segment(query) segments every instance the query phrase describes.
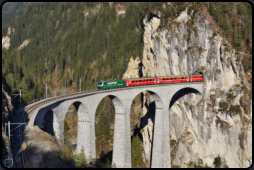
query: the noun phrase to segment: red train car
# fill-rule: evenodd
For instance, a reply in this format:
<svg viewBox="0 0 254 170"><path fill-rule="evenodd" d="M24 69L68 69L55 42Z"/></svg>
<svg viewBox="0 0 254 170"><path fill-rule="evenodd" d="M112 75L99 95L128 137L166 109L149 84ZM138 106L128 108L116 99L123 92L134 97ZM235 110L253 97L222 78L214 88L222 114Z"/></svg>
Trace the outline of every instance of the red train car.
<svg viewBox="0 0 254 170"><path fill-rule="evenodd" d="M187 82L189 80L189 76L186 76L180 75L178 76L158 76L157 79L157 83L174 83Z"/></svg>
<svg viewBox="0 0 254 170"><path fill-rule="evenodd" d="M190 75L190 79L192 82L203 81L203 76L201 75Z"/></svg>
<svg viewBox="0 0 254 170"><path fill-rule="evenodd" d="M125 79L125 86L134 86L143 85L156 84L156 77L148 77L144 78L137 78Z"/></svg>
<svg viewBox="0 0 254 170"><path fill-rule="evenodd" d="M178 75L176 76L160 76L141 78L137 78L125 79L125 86L135 86L144 85L155 84L172 83L190 82L196 82L203 81L203 76L201 75Z"/></svg>

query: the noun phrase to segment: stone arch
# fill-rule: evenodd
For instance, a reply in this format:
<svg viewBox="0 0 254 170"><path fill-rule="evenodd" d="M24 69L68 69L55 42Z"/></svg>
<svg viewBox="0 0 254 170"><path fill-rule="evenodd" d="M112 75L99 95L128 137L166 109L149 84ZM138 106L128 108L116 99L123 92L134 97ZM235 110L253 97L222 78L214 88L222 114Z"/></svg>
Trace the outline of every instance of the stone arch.
<svg viewBox="0 0 254 170"><path fill-rule="evenodd" d="M109 162L112 163L113 161L113 156L114 152L113 152L115 144L115 142L114 144L116 138L115 135L116 134L115 131L119 129L117 128L115 123L117 118L117 115L120 115L121 118L124 114L124 108L123 103L116 95L110 94L108 95L101 95L99 100L98 101L97 105L95 109L95 113L94 117L96 117L96 113L97 110L100 103L107 97L112 101L114 109L114 114L113 119L111 116L111 120L115 119L114 120L114 129L113 144L112 142L113 146L112 151L108 151L107 153L103 153L106 155L101 155L100 160L103 161L108 158ZM94 120L94 129L96 129L96 124L95 122L96 118ZM96 143L95 145L95 151L96 149Z"/></svg>
<svg viewBox="0 0 254 170"><path fill-rule="evenodd" d="M175 93L173 95L171 99L170 98L169 110L177 100L185 95L189 93L194 93L198 96L196 96L198 100L202 98L202 93L198 90L194 88L190 87L187 87L183 88L179 90Z"/></svg>
<svg viewBox="0 0 254 170"><path fill-rule="evenodd" d="M55 135L54 131L53 122L53 112L52 110L48 110L45 114L41 127L42 130L45 131L53 136Z"/></svg>
<svg viewBox="0 0 254 170"><path fill-rule="evenodd" d="M48 126L48 122L46 122L47 119L49 122L51 117L52 119L52 127L53 125L54 115L54 111L50 108L42 108L44 109L40 109L37 114L34 121L33 126L37 126L41 129L43 124L47 124ZM46 117L46 120L45 119Z"/></svg>
<svg viewBox="0 0 254 170"><path fill-rule="evenodd" d="M115 113L123 113L124 111L123 104L119 98L113 95L108 95L108 96L112 101L115 107Z"/></svg>
<svg viewBox="0 0 254 170"><path fill-rule="evenodd" d="M90 151L90 126L89 123L90 119L90 115L87 107L82 101L78 100L70 100L70 102L66 104L67 106L65 109L63 120L64 120L68 110L73 104L77 111L77 118L78 116L77 125L77 143L76 147L77 153L80 153L83 146L84 150L85 148L89 148L85 150L85 153L87 156ZM64 130L63 126L61 129L62 134L63 136Z"/></svg>
<svg viewBox="0 0 254 170"><path fill-rule="evenodd" d="M154 142L155 137L155 133L154 133L156 125L156 124L161 125L163 125L163 122L160 121L162 121L164 116L163 109L163 103L159 93L153 90L144 89L139 91L132 96L132 98L131 103L136 97L136 96L145 91L149 93L152 100L152 101L149 105L149 112L150 114L148 116L148 111L142 118L141 116L140 129L145 128L146 125L148 125L149 119L152 120L153 125L152 134L152 138L149 139L152 139L150 151L148 152L149 154L149 158L147 161L148 165L146 165L151 167L152 163L154 149L154 145L156 145L161 142ZM142 141L144 142L143 136L141 134L142 138ZM145 143L146 146L149 143ZM143 142L143 147L144 147L144 143ZM155 147L155 149L158 148L158 147ZM161 147L161 145L159 144L160 145L159 147ZM131 109L131 104L130 106ZM150 135L149 133L148 136ZM142 104L143 106L143 103Z"/></svg>

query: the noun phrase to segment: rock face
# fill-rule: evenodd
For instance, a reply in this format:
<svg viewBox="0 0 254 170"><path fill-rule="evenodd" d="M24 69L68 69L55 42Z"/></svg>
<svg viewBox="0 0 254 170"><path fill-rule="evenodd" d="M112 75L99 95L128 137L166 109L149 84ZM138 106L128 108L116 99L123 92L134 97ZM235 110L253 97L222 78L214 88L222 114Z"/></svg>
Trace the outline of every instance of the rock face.
<svg viewBox="0 0 254 170"><path fill-rule="evenodd" d="M11 92L10 88L7 84L5 79L2 75L2 140L3 142L2 146L2 150L5 151L5 147L9 145L8 142L8 136L6 136L5 131L5 123L9 122L8 121L12 122L13 112L14 110L12 101L10 96L9 95L10 91ZM7 154L3 152L5 156ZM7 130L6 132L8 132ZM7 129L7 126L6 127Z"/></svg>
<svg viewBox="0 0 254 170"><path fill-rule="evenodd" d="M17 49L19 50L24 47L28 45L26 44L28 44L30 40L28 39L24 41Z"/></svg>
<svg viewBox="0 0 254 170"><path fill-rule="evenodd" d="M242 105L250 107L247 114L242 107L236 111L229 109L229 105L234 106L240 105L239 100L244 93L242 89L245 82L243 67L241 63L236 61L237 56L234 49L216 32L218 29L215 23L205 8L195 15L193 25L191 21L191 17L187 15L187 9L180 14L175 20L171 22L167 29L157 30L160 20L158 16L153 16L148 19L143 19L144 29L144 46L142 62L142 69L143 77L171 75L203 74L204 80L204 96L200 101L196 101L196 96L192 93L187 94L178 100L170 109L169 115L170 119L171 139L177 143L176 147L171 153L171 161L172 165L178 165L185 168L189 161L197 162L199 157L203 159L203 165L213 166L214 158L219 155L226 159L228 167L249 167L252 163L252 116L249 112L252 108L252 97ZM146 159L150 159L149 155L151 148L151 141L150 136L152 132L151 126L143 128L148 132L142 132L143 136L143 141L150 142L149 144L143 144ZM220 105L220 102L226 102L228 106L224 111ZM143 107L143 112L149 112L149 106L146 111ZM204 107L200 106L204 103Z"/></svg>
<svg viewBox="0 0 254 170"><path fill-rule="evenodd" d="M14 33L15 31L12 27L8 27L7 34L6 36L3 36L2 41L2 48L6 48L8 51L10 44L10 37L9 36L13 30Z"/></svg>
<svg viewBox="0 0 254 170"><path fill-rule="evenodd" d="M122 79L131 78L138 78L139 76L139 65L141 61L140 60L138 56L135 60L131 57L129 63L128 62L128 67L124 75L123 75Z"/></svg>
<svg viewBox="0 0 254 170"><path fill-rule="evenodd" d="M2 48L4 48L9 49L10 43L10 37L8 36L4 36L2 39Z"/></svg>

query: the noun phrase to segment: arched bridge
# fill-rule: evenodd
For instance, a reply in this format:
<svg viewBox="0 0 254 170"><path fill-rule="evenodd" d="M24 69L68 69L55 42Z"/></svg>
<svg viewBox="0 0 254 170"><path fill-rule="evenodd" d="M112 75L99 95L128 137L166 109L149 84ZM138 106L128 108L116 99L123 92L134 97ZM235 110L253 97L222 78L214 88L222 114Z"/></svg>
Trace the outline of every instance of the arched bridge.
<svg viewBox="0 0 254 170"><path fill-rule="evenodd" d="M29 119L28 128L33 128L34 124L38 125L41 129L43 119L47 121L51 121L52 127L48 127L49 131L56 136L59 140L63 140L64 135L64 120L69 107L73 104L78 102L80 104L78 108L78 122L77 145L77 153L80 153L82 147L84 147L85 155L94 158L96 157L95 136L95 115L97 107L104 97L109 96L114 104L115 110L115 117L113 145L113 158L112 162L116 164L116 167L131 167L131 140L130 117L130 111L132 102L138 94L144 91L149 91L155 102L155 114L154 131L152 151L151 167L171 167L170 160L170 146L169 123L169 109L178 98L190 92L196 93L197 100L201 100L203 93L203 82L188 83L155 85L123 88L100 91L96 91L89 93L81 93L66 97L58 97L54 100L38 107L34 112L29 115ZM49 114L45 115L49 110L53 111Z"/></svg>

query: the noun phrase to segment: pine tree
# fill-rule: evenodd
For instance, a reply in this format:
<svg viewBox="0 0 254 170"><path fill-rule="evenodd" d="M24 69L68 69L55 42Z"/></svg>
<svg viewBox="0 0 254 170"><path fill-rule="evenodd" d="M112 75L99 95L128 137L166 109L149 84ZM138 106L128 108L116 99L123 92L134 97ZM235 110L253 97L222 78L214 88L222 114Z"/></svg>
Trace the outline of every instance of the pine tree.
<svg viewBox="0 0 254 170"><path fill-rule="evenodd" d="M30 92L27 82L23 76L21 84L22 97L25 102L27 102L31 100Z"/></svg>

